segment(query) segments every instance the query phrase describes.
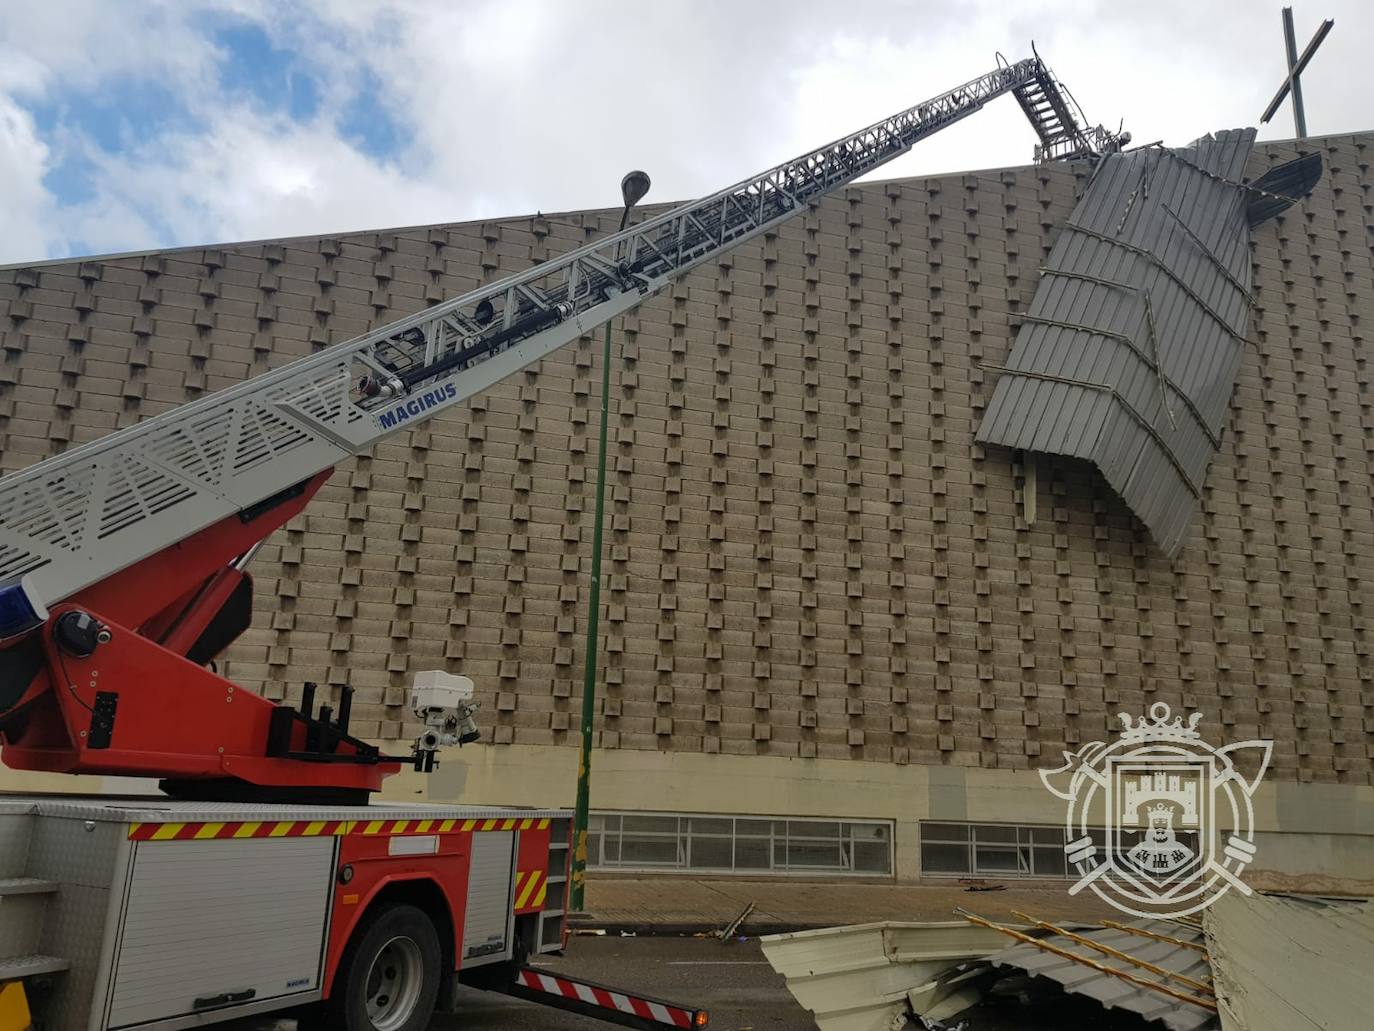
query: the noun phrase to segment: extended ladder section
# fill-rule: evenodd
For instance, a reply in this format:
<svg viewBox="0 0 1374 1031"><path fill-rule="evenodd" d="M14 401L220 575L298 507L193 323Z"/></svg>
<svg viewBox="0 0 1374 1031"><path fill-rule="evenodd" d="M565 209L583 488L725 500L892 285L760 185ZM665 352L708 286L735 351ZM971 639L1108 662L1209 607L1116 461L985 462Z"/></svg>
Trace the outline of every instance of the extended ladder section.
<svg viewBox="0 0 1374 1031"><path fill-rule="evenodd" d="M1035 150L1035 161L1071 160L1117 150L1131 139L1129 134L1114 134L1100 126L1092 127L1080 126L1067 97L1048 69L1036 59L1040 70L1030 81L1014 89L1013 93L1041 141Z"/></svg>
<svg viewBox="0 0 1374 1031"><path fill-rule="evenodd" d="M489 387L637 304L684 272L777 225L810 203L908 151L915 143L972 114L1005 92L1032 99L1046 94L1049 73L1038 57L1010 64L720 192L393 324L0 479L0 586L25 580L24 595L39 606L55 603L230 516L250 512L346 458ZM1037 129L1052 119L1036 114Z"/></svg>

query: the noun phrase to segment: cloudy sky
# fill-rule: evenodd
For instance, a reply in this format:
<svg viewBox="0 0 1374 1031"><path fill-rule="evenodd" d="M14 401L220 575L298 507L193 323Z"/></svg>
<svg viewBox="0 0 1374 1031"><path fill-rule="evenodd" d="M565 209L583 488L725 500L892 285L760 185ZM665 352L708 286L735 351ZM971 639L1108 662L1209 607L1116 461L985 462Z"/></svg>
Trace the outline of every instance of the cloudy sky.
<svg viewBox="0 0 1374 1031"><path fill-rule="evenodd" d="M640 166L654 177L651 201L681 200L714 190L992 69L997 50L1013 60L1029 55L1032 40L1094 121L1125 124L1137 142L1185 143L1207 130L1254 124L1284 72L1278 0L576 0L37 0L0 4L0 263L145 248L429 223L616 204L621 173ZM1301 49L1324 16L1337 22L1304 82L1310 135L1374 128L1374 100L1357 84L1374 34L1374 4L1366 0L1293 0ZM1026 163L1035 137L1011 97L918 147L882 173L899 176ZM1293 135L1287 107L1260 135L1264 139Z"/></svg>

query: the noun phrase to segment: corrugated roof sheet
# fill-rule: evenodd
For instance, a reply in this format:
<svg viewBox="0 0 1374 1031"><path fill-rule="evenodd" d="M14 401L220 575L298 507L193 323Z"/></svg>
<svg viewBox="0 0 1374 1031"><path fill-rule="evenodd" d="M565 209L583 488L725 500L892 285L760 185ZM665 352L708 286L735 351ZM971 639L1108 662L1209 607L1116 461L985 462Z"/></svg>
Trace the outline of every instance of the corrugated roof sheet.
<svg viewBox="0 0 1374 1031"><path fill-rule="evenodd" d="M993 965L1010 967L1059 982L1067 991L1097 1000L1104 1006L1131 1011L1148 1020L1158 1021L1173 1031L1192 1031L1215 1020L1215 1011L1151 990L1025 942L988 957ZM1209 975L1208 956L1203 952L1115 929L1102 929L1075 933L1117 951L1204 983ZM1184 983L1161 977L1137 965L1103 953L1091 947L1059 935L1048 935L1044 940L1075 955L1186 994L1198 994ZM1166 921L1140 920L1127 925L1198 945L1204 945L1202 931Z"/></svg>
<svg viewBox="0 0 1374 1031"><path fill-rule="evenodd" d="M1163 552L1177 554L1198 506L1207 465L1218 448L1241 359L1249 308L1248 192L1221 179L1239 182L1256 132L1247 129L1224 131L1181 149L1150 148L1107 156L1056 242L977 435L979 442L1090 460L1150 531Z"/></svg>
<svg viewBox="0 0 1374 1031"><path fill-rule="evenodd" d="M789 989L801 1005L812 1012L821 1031L889 1031L892 1019L907 1012L907 992L931 981L938 973L958 961L981 957L998 948L1006 939L998 932L959 921L927 923L884 922L766 936L759 939L764 953L773 968L785 977Z"/></svg>
<svg viewBox="0 0 1374 1031"><path fill-rule="evenodd" d="M1216 901L1203 915L1224 1031L1331 1031L1374 1027L1374 902L1338 903L1254 894L1245 896L1233 890Z"/></svg>

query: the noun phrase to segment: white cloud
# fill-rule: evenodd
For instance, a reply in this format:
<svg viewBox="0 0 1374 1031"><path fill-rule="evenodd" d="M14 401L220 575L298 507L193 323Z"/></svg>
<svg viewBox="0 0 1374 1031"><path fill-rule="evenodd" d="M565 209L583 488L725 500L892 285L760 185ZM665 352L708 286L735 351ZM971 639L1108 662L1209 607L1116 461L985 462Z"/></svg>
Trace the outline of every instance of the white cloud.
<svg viewBox="0 0 1374 1031"><path fill-rule="evenodd" d="M387 109L415 130L420 175L460 187L483 187L495 205L484 214L614 205L620 174L641 166L654 177L653 200L672 200L701 195L991 69L997 50L1014 60L1029 55L1032 39L1097 122L1124 122L1138 140L1182 144L1209 130L1252 123L1283 74L1278 14L1248 0L1164 0L1146 7L1105 0L1043 0L1012 5L996 0L934 4L909 0L849 0L840 19L824 0L659 0L651 5L591 0L575 5L529 0L471 0L459 6L401 3L378 8L318 1L310 9L340 34L350 52L377 75ZM1026 163L1035 138L1009 97L925 143L879 174L900 176ZM1363 0L1330 0L1339 25L1311 74L1309 122L1313 133L1357 129L1369 122L1367 106L1338 76L1361 57L1332 47L1340 32L1346 48L1358 48L1374 22L1374 10ZM1299 34L1310 33L1324 8L1314 3L1298 10ZM1291 134L1286 114L1263 133L1268 139Z"/></svg>
<svg viewBox="0 0 1374 1031"><path fill-rule="evenodd" d="M55 90L99 89L109 76L121 74L175 85L180 89L209 86L218 52L197 24L207 12L233 9L234 5L217 1L198 6L171 0L143 0L133 3L116 3L109 0L49 0L45 2L0 4L0 91L23 97L44 96Z"/></svg>
<svg viewBox="0 0 1374 1031"><path fill-rule="evenodd" d="M31 116L11 100L0 93L0 201L4 209L3 230L0 234L0 262L23 259L47 253L53 243L53 200L43 185L49 150L38 136Z"/></svg>
<svg viewBox="0 0 1374 1031"><path fill-rule="evenodd" d="M154 245L159 234L179 242L231 240L343 231L448 220L466 215L453 194L433 184L412 179L395 166L374 160L342 140L324 124L302 125L283 118L258 115L243 108L225 110L206 134L164 135L126 154L101 158L99 197L74 212L72 232L98 249ZM137 221L148 238L122 242L109 238L109 229L119 231ZM104 211L119 210L131 216L121 225L100 222Z"/></svg>
<svg viewBox="0 0 1374 1031"><path fill-rule="evenodd" d="M72 92L100 92L114 75L159 83L182 95L202 93L212 85L216 50L192 22L189 6L157 0L124 6L101 0L61 0L57 2L0 5L0 220L6 229L0 240L0 261L21 261L69 253L71 239L83 239L77 227L91 229L94 238L122 247L155 241L142 221L117 204L97 209L90 204L62 207L43 180L65 150L88 152L95 146L60 120ZM27 105L46 102L59 112L59 122L48 139L41 138Z"/></svg>
<svg viewBox="0 0 1374 1031"><path fill-rule="evenodd" d="M621 173L642 166L655 178L651 201L679 200L712 190L984 72L998 50L1013 60L1028 53L1031 37L1096 121L1124 121L1137 140L1181 144L1208 130L1252 123L1283 75L1278 11L1248 0L1162 0L1147 6L1096 0L948 0L849 0L841 11L825 0L582 0L466 0L461 4L357 0L49 1L40 5L0 5L1 176L14 186L0 201L7 258L62 253L70 240L101 250L359 229L616 204ZM42 100L59 108L73 96L130 77L156 82L184 99L197 128L158 131L111 155L68 127L43 140L20 105ZM211 30L236 20L256 23L319 81L320 109L304 124L220 96L217 77L229 55L216 48ZM1296 15L1302 42L1328 13L1338 24L1305 80L1312 134L1368 128L1369 106L1344 73L1361 63L1374 15L1366 0L1298 0ZM1028 162L1033 136L1013 101L1004 98L884 169L880 176L916 175ZM362 88L413 142L398 153L376 159L343 137L338 121ZM92 199L59 205L43 188L43 175L72 147L99 168ZM1286 110L1262 135L1272 139L1292 132Z"/></svg>

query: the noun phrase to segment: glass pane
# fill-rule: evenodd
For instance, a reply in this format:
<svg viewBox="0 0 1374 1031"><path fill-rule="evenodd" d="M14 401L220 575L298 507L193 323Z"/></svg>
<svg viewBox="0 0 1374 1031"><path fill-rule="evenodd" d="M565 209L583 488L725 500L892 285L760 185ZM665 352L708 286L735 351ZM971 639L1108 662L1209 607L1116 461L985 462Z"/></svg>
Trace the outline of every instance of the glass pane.
<svg viewBox="0 0 1374 1031"><path fill-rule="evenodd" d="M926 842L921 845L922 871L929 873L966 873L970 872L969 861L969 849L967 845L934 843Z"/></svg>
<svg viewBox="0 0 1374 1031"><path fill-rule="evenodd" d="M886 842L856 841L853 847L853 867L855 871L869 873L881 873L885 874L890 872L890 850Z"/></svg>
<svg viewBox="0 0 1374 1031"><path fill-rule="evenodd" d="M1064 843L1064 832L1062 828L1033 828L1032 835L1033 842L1040 845L1050 844L1062 847Z"/></svg>
<svg viewBox="0 0 1374 1031"><path fill-rule="evenodd" d="M678 818L674 816L658 816L624 815L622 827L625 832L636 831L641 831L676 834L678 827Z"/></svg>
<svg viewBox="0 0 1374 1031"><path fill-rule="evenodd" d="M600 865L601 846L602 836L594 831L589 830L587 839L588 847L587 865L591 866Z"/></svg>
<svg viewBox="0 0 1374 1031"><path fill-rule="evenodd" d="M1045 848L1041 847L1033 849L1034 875L1039 876L1066 876L1066 858L1062 848Z"/></svg>
<svg viewBox="0 0 1374 1031"><path fill-rule="evenodd" d="M1106 840L1106 832L1102 829L1090 829L1089 834L1093 843L1097 845L1099 849L1105 846Z"/></svg>
<svg viewBox="0 0 1374 1031"><path fill-rule="evenodd" d="M727 870L732 868L732 846L729 838L717 837L702 838L696 836L689 841L688 866L693 869L710 869Z"/></svg>
<svg viewBox="0 0 1374 1031"><path fill-rule="evenodd" d="M773 821L765 820L740 819L735 821L735 832L737 836L753 835L766 837L770 836Z"/></svg>
<svg viewBox="0 0 1374 1031"><path fill-rule="evenodd" d="M770 868L770 847L768 841L755 838L737 838L735 842L735 850L734 869L739 870L743 869L752 870L765 870Z"/></svg>
<svg viewBox="0 0 1374 1031"><path fill-rule="evenodd" d="M613 838L609 837L603 840L602 847L602 862L607 865L613 865L620 863L620 842L618 838Z"/></svg>
<svg viewBox="0 0 1374 1031"><path fill-rule="evenodd" d="M731 834L733 829L733 820L726 818L711 818L693 817L688 820L690 834Z"/></svg>
<svg viewBox="0 0 1374 1031"><path fill-rule="evenodd" d="M1015 843L1017 839L1017 828L1013 826L987 825L975 825L974 830L974 837L977 842Z"/></svg>
<svg viewBox="0 0 1374 1031"><path fill-rule="evenodd" d="M840 824L828 822L794 821L788 821L788 838L793 839L803 838L808 839L820 838L829 839L838 839L840 835Z"/></svg>
<svg viewBox="0 0 1374 1031"><path fill-rule="evenodd" d="M619 830L621 826L621 816L618 814L589 814L589 828L598 826L606 830Z"/></svg>
<svg viewBox="0 0 1374 1031"><path fill-rule="evenodd" d="M633 838L628 836L622 839L622 863L626 865L679 865L678 843L676 838Z"/></svg>
<svg viewBox="0 0 1374 1031"><path fill-rule="evenodd" d="M957 824L921 823L921 839L928 841L969 841L969 829L968 825Z"/></svg>
<svg viewBox="0 0 1374 1031"><path fill-rule="evenodd" d="M857 841L888 841L888 828L887 824L872 824L856 823L842 825L843 832Z"/></svg>
<svg viewBox="0 0 1374 1031"><path fill-rule="evenodd" d="M787 849L787 868L814 868L845 869L838 843L801 843L789 841Z"/></svg>
<svg viewBox="0 0 1374 1031"><path fill-rule="evenodd" d="M1017 873L1021 869L1016 848L991 848L981 846L975 846L975 872L986 872Z"/></svg>

